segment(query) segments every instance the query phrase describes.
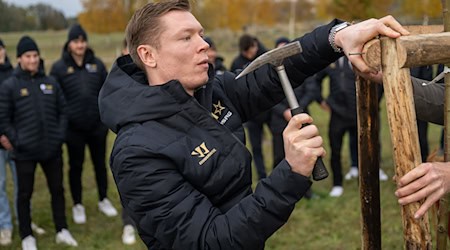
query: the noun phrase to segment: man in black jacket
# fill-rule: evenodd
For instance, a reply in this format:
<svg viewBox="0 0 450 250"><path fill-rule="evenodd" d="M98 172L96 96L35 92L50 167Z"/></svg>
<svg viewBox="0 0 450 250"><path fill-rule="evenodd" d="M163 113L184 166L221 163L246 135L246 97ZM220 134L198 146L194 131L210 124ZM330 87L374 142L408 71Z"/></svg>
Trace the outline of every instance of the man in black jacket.
<svg viewBox="0 0 450 250"><path fill-rule="evenodd" d="M127 27L126 33L130 55L117 59L100 93L99 102L101 118L117 135L111 158L111 167L124 207L136 223L140 236L149 249L262 249L266 240L287 221L297 202L311 185L309 178L317 158L325 154L316 125L301 127L305 123L312 123L312 118L305 114L294 116L284 131L285 157L268 177L260 181L253 193L251 187L251 157L245 146L242 123L270 108L283 99L284 95L275 69L268 64L242 78L235 80L235 75L228 72L215 77L206 57L208 45L203 39L203 28L191 13L188 0L175 0L147 4L133 15ZM342 55L339 51L358 51L366 41L381 33L394 37L401 36L394 29L408 34L391 16L378 20L373 19L338 31L346 25L335 21L319 28L299 39L305 52L287 59L283 62L293 83L301 83L307 76L315 73ZM370 71L360 58L355 58L354 62L363 71Z"/></svg>
<svg viewBox="0 0 450 250"><path fill-rule="evenodd" d="M14 161L11 158L10 152L6 150L0 145L0 246L4 246L12 244L12 230L13 228L11 212L6 187L6 166L8 162L10 169L14 185L14 201L16 198L17 190L16 169ZM12 75L13 68L7 55L5 46L2 40L0 40L0 84L9 77Z"/></svg>
<svg viewBox="0 0 450 250"><path fill-rule="evenodd" d="M36 249L36 242L33 236L31 226L30 202L33 191L34 177L37 164L41 165L47 180L52 199L51 203L56 232L56 242L77 247L77 243L67 229L63 183L63 168L61 147L65 136L67 121L65 110L65 101L58 83L52 78L45 75L42 61L39 56L39 50L36 43L29 36L23 36L17 46L18 67L14 71L12 76L2 83L0 90L0 130L3 135L0 141L6 150L11 150L17 167L18 189L18 197L17 201L20 235L22 239L22 249Z"/></svg>
<svg viewBox="0 0 450 250"><path fill-rule="evenodd" d="M86 222L86 216L84 207L82 204L82 173L85 149L88 144L92 161L95 171L99 200L98 207L101 212L108 216L116 216L117 212L107 197L107 175L105 162L106 148L106 140L108 129L100 120L97 101L99 92L107 75L106 69L102 61L95 56L93 51L88 46L86 33L80 25L76 24L69 29L68 40L63 49L61 59L55 62L51 70L51 75L54 76L61 85L63 91L67 102L67 111L69 123L66 140L69 156L69 180L74 207L72 209L74 222L78 224L82 224Z"/></svg>

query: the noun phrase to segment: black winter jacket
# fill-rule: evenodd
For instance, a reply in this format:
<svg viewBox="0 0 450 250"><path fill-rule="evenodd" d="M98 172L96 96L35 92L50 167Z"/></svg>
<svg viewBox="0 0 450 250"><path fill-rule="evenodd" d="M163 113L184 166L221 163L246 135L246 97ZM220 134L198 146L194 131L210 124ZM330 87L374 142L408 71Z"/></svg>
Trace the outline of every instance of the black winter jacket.
<svg viewBox="0 0 450 250"><path fill-rule="evenodd" d="M9 77L10 77L13 71L13 68L8 57L5 58L5 62L4 64L0 64L0 84Z"/></svg>
<svg viewBox="0 0 450 250"><path fill-rule="evenodd" d="M414 100L416 112L417 119L430 122L441 125L444 125L444 116L445 94L445 83L439 83L423 86L422 83L427 82L416 78L412 78Z"/></svg>
<svg viewBox="0 0 450 250"><path fill-rule="evenodd" d="M266 240L287 221L296 204L312 184L307 177L294 173L286 161L280 162L269 177L260 181L253 193L251 187L251 155L245 146L242 123L254 117L283 99L284 95L276 72L271 66L267 65L242 78L235 80L235 75L229 72L209 79L205 86L197 91L194 97L187 94L179 82L174 80L158 86L149 86L144 73L136 67L129 56L118 58L113 66L101 91L99 98L100 114L103 122L118 135L109 162L121 197L122 205L135 222L141 237L149 249L262 249ZM334 22L300 38L304 53L285 60L287 73L294 83L301 83L307 76L315 73L342 55L334 52L328 42L328 34Z"/></svg>
<svg viewBox="0 0 450 250"><path fill-rule="evenodd" d="M100 121L98 106L98 94L106 78L107 72L105 67L102 61L95 57L94 53L91 49L87 49L82 66L78 66L67 49L67 43L62 51L62 58L53 64L50 74L55 77L60 84L64 94L67 104L67 112L69 123L69 128L74 130L89 131L97 129L100 126L104 126Z"/></svg>
<svg viewBox="0 0 450 250"><path fill-rule="evenodd" d="M0 64L0 85L1 87L1 83L12 75L13 69L13 68L8 57L6 55L5 59L5 63L4 64ZM4 149L4 148L0 143L0 149Z"/></svg>
<svg viewBox="0 0 450 250"><path fill-rule="evenodd" d="M349 62L346 57L343 57L331 64L325 69L316 74L316 81L318 82L319 86L322 86L322 82L325 77L329 75L330 91L329 95L326 99L327 104L329 105L333 113L336 114L350 122L356 124L356 116L357 112L356 107L356 96L355 75ZM318 101L320 103L323 99L320 93ZM321 87L318 89L321 93Z"/></svg>
<svg viewBox="0 0 450 250"><path fill-rule="evenodd" d="M61 156L61 146L64 140L67 126L67 119L65 113L65 102L64 97L59 85L54 78L46 76L42 66L38 73L31 77L29 72L23 71L19 65L13 72L13 76L4 81L0 87L0 131L8 137L14 148L13 154L15 159L20 160L46 160Z"/></svg>

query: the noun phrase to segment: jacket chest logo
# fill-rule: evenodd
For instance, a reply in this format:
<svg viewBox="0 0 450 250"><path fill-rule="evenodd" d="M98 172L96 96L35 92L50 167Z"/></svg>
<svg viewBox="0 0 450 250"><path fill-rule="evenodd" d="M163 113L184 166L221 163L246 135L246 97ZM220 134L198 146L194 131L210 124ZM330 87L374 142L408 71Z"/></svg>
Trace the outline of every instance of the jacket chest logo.
<svg viewBox="0 0 450 250"><path fill-rule="evenodd" d="M97 65L95 64L86 64L85 67L88 72L92 73L96 73L97 71Z"/></svg>
<svg viewBox="0 0 450 250"><path fill-rule="evenodd" d="M226 108L222 106L220 100L219 100L217 104L213 104L214 110L213 115L214 113L214 115L219 117L222 113L222 111Z"/></svg>
<svg viewBox="0 0 450 250"><path fill-rule="evenodd" d="M196 156L202 160L199 161L199 165L203 165L215 152L216 154L216 149L214 148L211 150L208 149L204 141L203 143L196 147L191 153L192 156Z"/></svg>
<svg viewBox="0 0 450 250"><path fill-rule="evenodd" d="M75 71L74 67L70 66L67 68L67 74L73 74Z"/></svg>
<svg viewBox="0 0 450 250"><path fill-rule="evenodd" d="M214 111L211 113L213 117L217 120L223 125L225 124L232 115L232 113L229 109L226 113L223 118L219 121L219 119L222 115L222 111L226 110L226 107L222 106L222 105L219 99L215 105L213 102L213 107Z"/></svg>
<svg viewBox="0 0 450 250"><path fill-rule="evenodd" d="M20 91L20 96L22 97L29 96L29 92L27 88L21 88Z"/></svg>
<svg viewBox="0 0 450 250"><path fill-rule="evenodd" d="M53 85L49 84L47 84L41 83L40 86L40 88L44 95L45 94L53 94L54 90L53 89Z"/></svg>

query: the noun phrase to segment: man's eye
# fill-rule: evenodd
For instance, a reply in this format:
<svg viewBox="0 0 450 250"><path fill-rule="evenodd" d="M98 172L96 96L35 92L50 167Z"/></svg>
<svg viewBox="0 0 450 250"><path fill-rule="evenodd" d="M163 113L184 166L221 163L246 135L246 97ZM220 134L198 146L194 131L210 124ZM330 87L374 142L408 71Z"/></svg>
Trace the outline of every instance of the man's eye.
<svg viewBox="0 0 450 250"><path fill-rule="evenodd" d="M187 41L188 41L192 38L189 36L188 36L183 39Z"/></svg>

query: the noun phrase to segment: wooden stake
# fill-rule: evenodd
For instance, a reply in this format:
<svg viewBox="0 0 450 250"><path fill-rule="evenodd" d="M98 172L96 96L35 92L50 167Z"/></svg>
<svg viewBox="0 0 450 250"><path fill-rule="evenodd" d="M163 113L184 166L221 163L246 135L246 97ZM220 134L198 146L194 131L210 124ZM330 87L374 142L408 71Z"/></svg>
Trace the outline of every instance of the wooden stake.
<svg viewBox="0 0 450 250"><path fill-rule="evenodd" d="M439 202L437 231L436 235L437 239L437 243L436 250L443 250L447 249L448 220L450 193L441 198ZM450 140L449 136L450 116L450 76L448 73L445 77L445 96L444 133L445 137L444 142L444 161L449 163L450 159L450 150L449 146ZM444 31L450 31L450 14L448 10L450 6L450 0L442 0L443 11L444 25ZM445 66L449 67L450 63Z"/></svg>
<svg viewBox="0 0 450 250"><path fill-rule="evenodd" d="M386 99L388 119L391 135L395 167L396 178L400 178L422 162L421 158L415 112L410 73L409 69L401 69L397 54L397 45L396 40L385 37L380 39L383 76L383 82ZM407 205L401 207L404 235L405 248L416 250L432 250L431 238L428 220L428 216L424 216L422 219L414 220L414 214L420 206L421 202L417 202Z"/></svg>
<svg viewBox="0 0 450 250"><path fill-rule="evenodd" d="M358 156L360 192L361 212L362 250L376 250L381 249L381 232L380 209L379 161L380 157L379 146L379 112L377 86L376 84L357 76L356 90L357 100L358 134L359 139Z"/></svg>

